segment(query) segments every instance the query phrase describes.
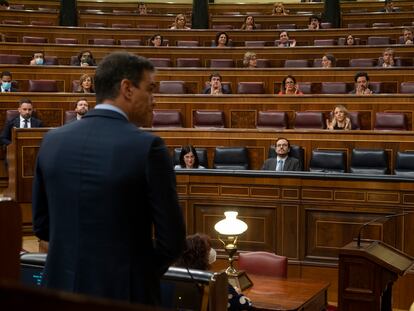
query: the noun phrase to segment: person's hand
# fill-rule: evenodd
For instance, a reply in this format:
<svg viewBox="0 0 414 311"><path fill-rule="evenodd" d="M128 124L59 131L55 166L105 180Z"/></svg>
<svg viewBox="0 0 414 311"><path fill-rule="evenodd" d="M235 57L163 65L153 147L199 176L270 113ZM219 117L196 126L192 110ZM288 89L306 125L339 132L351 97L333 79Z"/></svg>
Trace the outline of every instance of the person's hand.
<svg viewBox="0 0 414 311"><path fill-rule="evenodd" d="M234 287L235 291L239 294L243 293L242 292L240 288L235 286Z"/></svg>
<svg viewBox="0 0 414 311"><path fill-rule="evenodd" d="M85 67L90 65L86 62L82 62L80 65L82 66L80 67Z"/></svg>
<svg viewBox="0 0 414 311"><path fill-rule="evenodd" d="M408 40L404 43L408 45L413 44L413 41L412 40Z"/></svg>
<svg viewBox="0 0 414 311"><path fill-rule="evenodd" d="M35 60L36 59L32 59L29 64L30 65L36 65Z"/></svg>
<svg viewBox="0 0 414 311"><path fill-rule="evenodd" d="M296 45L296 40L294 39L292 39L290 45L290 47L295 47Z"/></svg>

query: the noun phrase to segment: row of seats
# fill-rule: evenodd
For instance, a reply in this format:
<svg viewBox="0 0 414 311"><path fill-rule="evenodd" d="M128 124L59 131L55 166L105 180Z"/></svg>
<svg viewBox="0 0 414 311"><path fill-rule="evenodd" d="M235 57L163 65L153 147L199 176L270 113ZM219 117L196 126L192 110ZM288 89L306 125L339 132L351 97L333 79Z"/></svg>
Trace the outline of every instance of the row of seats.
<svg viewBox="0 0 414 311"><path fill-rule="evenodd" d="M309 171L314 172L337 173L372 174L374 175L385 174L389 174L388 159L387 151L380 149L352 149L350 166L347 170L347 165L346 152L341 150L323 150L313 149L309 165ZM249 159L247 147L216 147L214 153L213 164L212 169L222 169L245 170L249 169ZM414 177L414 152L397 152L396 156L395 167L393 174L403 177ZM206 148L196 148L197 155L199 159L200 165L209 168ZM297 158L303 165L304 159L304 150L299 146L292 145L290 156ZM174 165L179 164L179 159L181 148L175 148L173 157ZM276 157L274 149L270 148L269 153L269 157Z"/></svg>
<svg viewBox="0 0 414 311"><path fill-rule="evenodd" d="M301 92L305 94L314 94L318 93L323 94L348 94L353 88L353 83L337 82L323 82L319 83L299 82L298 84ZM20 91L35 92L58 92L64 90L59 90L58 83L56 80L35 80L29 79L27 90L20 89L17 81L12 81L12 86ZM188 90L184 81L160 81L158 89L155 93L164 94L187 94ZM237 86L237 94L265 94L265 82L239 82ZM400 93L405 94L410 94L414 93L414 82L402 82L400 85ZM382 93L382 82L371 82L370 85L371 90L375 93ZM79 80L72 80L72 91L75 93L79 85ZM223 82L223 87L227 88L231 93L231 84ZM277 93L279 89L275 89L275 93ZM317 86L321 86L318 91Z"/></svg>
<svg viewBox="0 0 414 311"><path fill-rule="evenodd" d="M403 113L376 112L375 117L375 121L374 130L396 130L401 131L408 130L407 116ZM225 128L225 115L223 111L215 110L195 110L193 113L193 127L198 128ZM287 129L289 124L288 115L286 112L278 111L258 111L257 118L257 123L256 127L259 129ZM294 129L326 129L326 117L323 112L306 112L295 112L295 117L292 123ZM152 127L159 128L183 127L183 123L181 114L179 110L163 110L153 110L153 116ZM352 129L357 130L361 129L360 116L359 112L354 111L349 113L352 125Z"/></svg>

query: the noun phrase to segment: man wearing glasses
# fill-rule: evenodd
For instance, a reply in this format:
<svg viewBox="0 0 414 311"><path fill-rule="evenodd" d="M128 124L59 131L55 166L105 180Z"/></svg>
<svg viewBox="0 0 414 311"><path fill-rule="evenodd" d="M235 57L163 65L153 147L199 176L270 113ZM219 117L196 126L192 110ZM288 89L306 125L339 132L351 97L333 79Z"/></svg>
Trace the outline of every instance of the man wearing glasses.
<svg viewBox="0 0 414 311"><path fill-rule="evenodd" d="M301 171L299 160L294 157L289 156L290 146L289 141L285 138L278 138L276 141L276 146L275 148L277 156L276 158L270 158L265 161L263 165L262 170L278 171Z"/></svg>

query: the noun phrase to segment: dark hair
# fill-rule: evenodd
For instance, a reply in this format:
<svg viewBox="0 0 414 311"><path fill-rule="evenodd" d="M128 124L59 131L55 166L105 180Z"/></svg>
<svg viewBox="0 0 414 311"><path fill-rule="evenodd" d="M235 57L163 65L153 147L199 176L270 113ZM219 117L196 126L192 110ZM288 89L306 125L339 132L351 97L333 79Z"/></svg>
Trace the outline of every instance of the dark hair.
<svg viewBox="0 0 414 311"><path fill-rule="evenodd" d="M76 105L74 107L76 110L77 104L81 101L86 101L88 104L89 106L89 104L86 98L80 98L78 99L77 99L74 105Z"/></svg>
<svg viewBox="0 0 414 311"><path fill-rule="evenodd" d="M0 77L7 76L8 76L12 77L12 75L10 71L4 71L2 72Z"/></svg>
<svg viewBox="0 0 414 311"><path fill-rule="evenodd" d="M317 19L319 23L321 22L321 18L317 15L311 15L309 18L309 24L312 20L313 19Z"/></svg>
<svg viewBox="0 0 414 311"><path fill-rule="evenodd" d="M328 53L328 54L323 55L330 61L331 61L332 68L333 67L337 66L336 65L336 59L333 55Z"/></svg>
<svg viewBox="0 0 414 311"><path fill-rule="evenodd" d="M294 77L291 75L287 75L282 81L282 87L281 91L284 92L285 92L286 86L286 81L288 78L292 79L295 84L297 83L295 77Z"/></svg>
<svg viewBox="0 0 414 311"><path fill-rule="evenodd" d="M282 140L282 139L287 141L288 145L288 148L290 148L290 143L288 139L283 137L279 137L276 139L275 146L276 147L278 141Z"/></svg>
<svg viewBox="0 0 414 311"><path fill-rule="evenodd" d="M79 65L81 64L82 56L85 53L89 53L90 55L88 62L88 65L91 66L96 66L96 63L92 53L90 50L84 50L80 51L77 57L78 61L79 61Z"/></svg>
<svg viewBox="0 0 414 311"><path fill-rule="evenodd" d="M284 30L281 30L279 34L279 38L281 34L285 32L288 38L289 38L289 34L288 31Z"/></svg>
<svg viewBox="0 0 414 311"><path fill-rule="evenodd" d="M241 28L242 29L246 29L246 22L249 17L251 17L253 21L253 29L256 29L256 25L255 20L253 15L247 15L244 20L244 22Z"/></svg>
<svg viewBox="0 0 414 311"><path fill-rule="evenodd" d="M95 76L95 80L96 102L101 103L107 99L115 99L119 94L120 84L123 79L127 79L131 81L134 86L138 87L143 77L145 71L154 71L154 67L152 63L146 59L146 58L125 52L115 52L107 56L101 61L96 70Z"/></svg>
<svg viewBox="0 0 414 311"><path fill-rule="evenodd" d="M351 34L348 34L345 39L345 45L347 45L348 38L351 36L353 40L353 44L351 45L355 45L356 43L355 37Z"/></svg>
<svg viewBox="0 0 414 311"><path fill-rule="evenodd" d="M82 84L87 78L90 78L91 82L90 94L91 93L95 93L94 86L94 84L93 77L86 73L81 75L79 81L79 85L76 91L76 92L83 93L87 93L89 92L85 92L83 87Z"/></svg>
<svg viewBox="0 0 414 311"><path fill-rule="evenodd" d="M209 236L203 234L197 233L193 235L187 236L186 241L186 247L180 258L179 258L175 264L175 266L184 267L192 269L207 270L209 267L208 258L209 260L209 254L211 247L211 242Z"/></svg>
<svg viewBox="0 0 414 311"><path fill-rule="evenodd" d="M28 98L22 98L18 101L19 107L23 104L26 103L32 104L32 101Z"/></svg>
<svg viewBox="0 0 414 311"><path fill-rule="evenodd" d="M161 39L161 45L163 45L163 36L159 34L155 34L150 38L149 43L150 45L154 46L153 42L151 41L154 41L157 36L159 36Z"/></svg>
<svg viewBox="0 0 414 311"><path fill-rule="evenodd" d="M1 0L0 3L1 6L5 6L9 7L9 2L5 0Z"/></svg>
<svg viewBox="0 0 414 311"><path fill-rule="evenodd" d="M199 166L199 161L197 153L195 149L192 145L188 145L182 147L179 158L180 164L180 165L182 168L186 168L186 165L184 160L184 156L189 153L192 152L194 156L194 163L193 167L196 168L200 167Z"/></svg>
<svg viewBox="0 0 414 311"><path fill-rule="evenodd" d="M34 51L32 54L32 58L34 58L35 54L42 54L44 58L45 53L42 51Z"/></svg>
<svg viewBox="0 0 414 311"><path fill-rule="evenodd" d="M226 40L225 45L227 46L229 41L229 37L227 33L225 32L219 32L216 34L215 41L216 46L218 46L218 42L219 38L222 34L225 34L226 36Z"/></svg>
<svg viewBox="0 0 414 311"><path fill-rule="evenodd" d="M360 77L365 77L367 81L369 81L369 77L367 73L365 72L357 72L354 77L354 81L357 82L357 79Z"/></svg>
<svg viewBox="0 0 414 311"><path fill-rule="evenodd" d="M213 77L217 77L221 79L219 80L222 81L222 79L221 75L217 72L213 72L209 77L209 80L210 82Z"/></svg>

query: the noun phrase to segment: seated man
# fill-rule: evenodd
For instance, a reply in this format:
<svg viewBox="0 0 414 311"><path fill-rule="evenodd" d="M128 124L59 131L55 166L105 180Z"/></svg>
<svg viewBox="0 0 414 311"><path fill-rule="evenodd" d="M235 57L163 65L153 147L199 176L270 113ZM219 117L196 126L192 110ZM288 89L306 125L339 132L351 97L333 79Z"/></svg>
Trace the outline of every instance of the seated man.
<svg viewBox="0 0 414 311"><path fill-rule="evenodd" d="M397 64L395 64L394 55L394 50L390 48L386 48L383 53L382 58L379 59L378 67L388 68L393 67Z"/></svg>
<svg viewBox="0 0 414 311"><path fill-rule="evenodd" d="M412 45L414 41L413 38L413 30L410 28L405 28L403 31L403 36L404 44L408 45Z"/></svg>
<svg viewBox="0 0 414 311"><path fill-rule="evenodd" d="M365 72L359 72L354 75L355 86L354 90L349 93L349 94L362 95L369 95L373 93L371 89L369 87L369 77L367 73Z"/></svg>
<svg viewBox="0 0 414 311"><path fill-rule="evenodd" d="M74 121L82 119L83 116L87 113L89 109L89 105L86 99L85 98L81 98L79 99L78 99L75 105L76 118L73 119L69 121L69 123Z"/></svg>
<svg viewBox="0 0 414 311"><path fill-rule="evenodd" d="M316 15L312 15L309 17L309 21L308 28L310 30L319 30L321 26L320 23L321 23L321 19Z"/></svg>
<svg viewBox="0 0 414 311"><path fill-rule="evenodd" d="M0 88L0 92L17 92L17 90L12 84L12 74L8 71L3 71L1 74Z"/></svg>
<svg viewBox="0 0 414 311"><path fill-rule="evenodd" d="M210 84L203 90L203 94L218 95L227 94L231 94L231 90L227 87L222 85L221 80L222 82L222 76L218 73L212 73L209 78L210 80Z"/></svg>
<svg viewBox="0 0 414 311"><path fill-rule="evenodd" d="M32 58L30 62L30 65L44 65L45 62L44 57L44 53L41 51L36 51L35 53L34 51Z"/></svg>
<svg viewBox="0 0 414 311"><path fill-rule="evenodd" d="M299 160L294 157L289 156L290 149L290 145L289 141L285 138L278 138L276 141L276 145L275 149L277 156L276 158L270 158L265 161L262 167L262 170L279 171L301 171Z"/></svg>
<svg viewBox="0 0 414 311"><path fill-rule="evenodd" d="M278 47L295 47L296 45L296 40L294 39L290 41L289 38L288 32L286 31L282 31L279 36L279 42Z"/></svg>
<svg viewBox="0 0 414 311"><path fill-rule="evenodd" d="M398 12L399 10L396 8L395 8L392 0L385 0L384 3L384 7L380 12L390 13L394 12Z"/></svg>
<svg viewBox="0 0 414 311"><path fill-rule="evenodd" d="M1 0L0 3L0 10L9 10L10 8L9 2L6 0Z"/></svg>
<svg viewBox="0 0 414 311"><path fill-rule="evenodd" d="M18 110L19 114L17 117L9 121L6 120L6 123L3 130L1 137L1 141L3 145L9 145L11 142L11 133L13 127L18 128L35 128L43 126L41 120L36 118L32 117L33 108L31 100L27 98L23 98L19 100L19 106Z"/></svg>

